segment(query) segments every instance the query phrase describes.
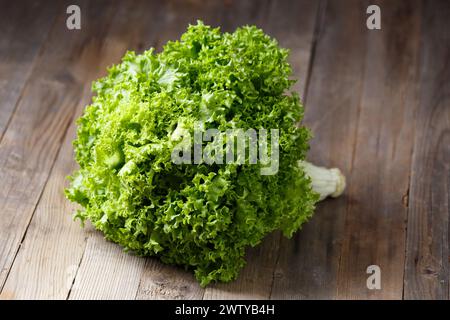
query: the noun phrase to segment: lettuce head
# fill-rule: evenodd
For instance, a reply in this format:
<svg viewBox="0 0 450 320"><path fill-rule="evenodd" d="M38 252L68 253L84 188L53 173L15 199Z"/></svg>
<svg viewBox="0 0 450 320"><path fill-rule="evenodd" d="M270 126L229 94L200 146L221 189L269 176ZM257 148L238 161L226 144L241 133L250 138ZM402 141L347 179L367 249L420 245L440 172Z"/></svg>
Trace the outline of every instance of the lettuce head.
<svg viewBox="0 0 450 320"><path fill-rule="evenodd" d="M169 41L158 54L152 49L140 54L127 51L120 64L110 67L107 76L94 82L93 90L96 94L77 123L77 137L74 142L75 156L79 168L70 178L70 186L65 190L67 198L82 205L75 216L83 221L88 220L110 240L139 255L159 257L164 263L180 265L192 270L203 287L213 281L229 281L236 278L245 261L245 248L258 245L268 233L279 229L289 238L311 216L318 196L311 188L311 182L297 162L304 159L310 136L309 130L300 125L304 111L298 94L289 90L293 84L287 50L280 47L276 41L254 26L246 26L228 34L199 22L188 27L179 41ZM234 128L279 129L279 169L275 175L261 175L261 164L242 163L206 164L175 164L170 157L178 141L174 135L179 128L192 132L199 122L204 129L216 128L222 132Z"/></svg>

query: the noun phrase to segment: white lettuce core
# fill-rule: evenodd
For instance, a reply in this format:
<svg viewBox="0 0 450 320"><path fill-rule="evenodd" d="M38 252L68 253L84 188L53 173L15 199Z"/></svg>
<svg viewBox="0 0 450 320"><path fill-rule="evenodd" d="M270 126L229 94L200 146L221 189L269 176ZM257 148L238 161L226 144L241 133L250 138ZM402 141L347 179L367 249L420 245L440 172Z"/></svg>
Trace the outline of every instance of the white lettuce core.
<svg viewBox="0 0 450 320"><path fill-rule="evenodd" d="M316 166L308 162L304 161L299 161L298 165L304 168L306 174L311 178L312 184L312 189L320 195L320 200L322 200L329 196L334 198L340 196L345 189L346 185L346 181L345 177L339 169L335 168L328 169L328 168Z"/></svg>

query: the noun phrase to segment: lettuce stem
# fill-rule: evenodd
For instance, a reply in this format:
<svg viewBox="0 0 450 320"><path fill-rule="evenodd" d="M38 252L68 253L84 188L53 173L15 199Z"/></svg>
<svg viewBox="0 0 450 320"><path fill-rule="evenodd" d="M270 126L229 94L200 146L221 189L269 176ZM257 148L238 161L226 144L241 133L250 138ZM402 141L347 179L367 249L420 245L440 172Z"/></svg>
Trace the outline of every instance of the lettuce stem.
<svg viewBox="0 0 450 320"><path fill-rule="evenodd" d="M312 189L320 195L319 201L323 200L329 196L335 198L339 196L344 192L346 185L346 181L345 177L339 169L335 168L328 169L328 168L317 166L306 161L299 161L298 164L304 169L306 174L311 178Z"/></svg>

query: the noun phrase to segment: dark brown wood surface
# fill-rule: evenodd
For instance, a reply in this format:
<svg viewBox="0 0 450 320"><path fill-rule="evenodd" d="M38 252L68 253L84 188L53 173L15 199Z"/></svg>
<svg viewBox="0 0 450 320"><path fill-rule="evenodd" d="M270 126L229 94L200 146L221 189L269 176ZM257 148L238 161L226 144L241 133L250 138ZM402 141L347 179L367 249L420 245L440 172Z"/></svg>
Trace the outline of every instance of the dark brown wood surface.
<svg viewBox="0 0 450 320"><path fill-rule="evenodd" d="M443 0L424 1L302 0L254 0L86 1L0 1L0 299L44 298L65 299L434 299L449 299L450 100L450 2ZM179 38L189 24L198 19L229 32L244 24L255 24L291 50L290 61L298 81L294 88L303 98L306 110L304 123L312 129L314 136L308 158L318 165L341 168L347 178L348 187L343 196L320 203L313 218L290 240L277 233L269 235L260 246L247 250L247 264L236 281L201 288L190 273L181 268L165 265L155 258L140 258L124 252L91 227L83 229L70 216L76 207L65 199L63 190L67 183L66 178L75 168L71 143L75 135L75 121L91 98L90 85L93 80L104 75L107 66L118 62L126 50L142 51L150 47L160 49L167 40ZM66 25L66 7L74 2L82 8L82 30L67 30ZM381 7L381 30L368 30L366 9L370 3ZM381 290L368 290L366 268L377 264L381 270Z"/></svg>

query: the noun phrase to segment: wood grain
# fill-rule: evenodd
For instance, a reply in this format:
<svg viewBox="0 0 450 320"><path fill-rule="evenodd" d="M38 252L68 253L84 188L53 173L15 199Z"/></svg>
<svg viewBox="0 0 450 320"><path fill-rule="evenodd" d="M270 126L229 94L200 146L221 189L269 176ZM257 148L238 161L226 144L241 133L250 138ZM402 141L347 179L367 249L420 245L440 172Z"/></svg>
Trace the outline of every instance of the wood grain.
<svg viewBox="0 0 450 320"><path fill-rule="evenodd" d="M450 3L446 1L424 2L422 30L422 39L420 49L420 104L417 116L410 190L409 195L408 232L406 257L404 299L449 299L449 260L450 256L449 247L450 149L450 31L448 25L449 21Z"/></svg>
<svg viewBox="0 0 450 320"><path fill-rule="evenodd" d="M193 276L192 271L188 271L176 266L168 266L156 259L151 258L146 261L137 292L136 299L140 300L155 299L201 299L204 294L204 289L199 286L198 282ZM166 2L162 9L164 16L162 20L164 24L158 34L158 44L157 49L161 51L161 46L169 40L179 39L180 35L184 32L189 24L195 24L197 20L201 20L205 23L215 27L220 26L218 18L220 14L224 9L224 5L222 1L190 1L172 0Z"/></svg>
<svg viewBox="0 0 450 320"><path fill-rule="evenodd" d="M0 287L3 287L7 275L25 234L28 226L61 146L62 140L85 88L91 84L83 82L90 71L86 66L97 61L96 56L101 49L98 39L104 37L104 33L109 24L111 16L106 2L96 2L96 6L82 2L87 19L83 27L86 32L68 31L65 24L65 11L61 12L53 28L42 53L24 90L23 96L0 145L0 178L2 182L2 188L0 192L0 210L2 217L0 225L0 265L2 269L0 276ZM101 12L110 19L93 19ZM40 232L43 237L49 225L42 225Z"/></svg>
<svg viewBox="0 0 450 320"><path fill-rule="evenodd" d="M365 10L364 5L359 1L348 1L344 7L339 1L327 1L317 32L317 43L306 96L306 105L305 124L312 129L314 136L308 158L314 163L325 166L335 166L341 169L348 180L349 185L352 185L351 169L353 149L355 144L361 94L366 51L365 42L365 34L362 28L365 22L364 16ZM336 298L340 251L344 237L346 208L350 199L347 192L341 198L326 201L319 204L314 216L292 239L282 239L271 298L276 299L329 299Z"/></svg>
<svg viewBox="0 0 450 320"><path fill-rule="evenodd" d="M296 1L244 0L94 1L76 1L82 9L82 31L68 31L65 24L67 2L49 5L40 1L9 2L0 0L0 215L0 299L393 299L449 299L450 100L450 53L449 2L444 0L426 1L350 0ZM78 117L91 98L90 81L105 74L106 66L118 62L127 49L141 51L154 45L159 51L166 41L176 39L198 19L229 32L244 24L255 24L292 51L290 59L297 82L293 89L301 93L306 106L305 124L315 133L308 159L317 164L339 167L347 177L348 188L342 197L320 203L314 216L293 239L285 239L278 233L271 234L258 247L248 249L247 264L236 281L201 288L191 272L179 267L165 265L156 258L140 258L107 241L89 225L84 230L70 216L76 207L63 196L67 176L76 168L71 142L75 136L74 117ZM366 8L371 3L381 7L382 29L370 31L366 27ZM368 290L366 268L373 263L381 267L381 290Z"/></svg>
<svg viewBox="0 0 450 320"><path fill-rule="evenodd" d="M94 240L89 239L88 243L92 241L95 245L87 246L76 277L73 290L70 295L70 299L145 299L149 296L155 298L152 290L148 288L153 286L153 279L155 264L148 263L145 258L140 258L124 253L118 245L98 240L102 237L97 231L93 234ZM172 15L170 7L174 4L168 3L139 1L122 4L116 17L113 34L118 33L120 38L122 50L136 48L140 51L152 47L159 47L169 39L176 39L186 29L188 21L178 30L173 27L176 23L176 17ZM195 288L199 288L196 281L191 280L189 284ZM95 257L100 253L108 257L102 260ZM163 268L164 272L169 276L170 268ZM170 37L170 30L175 30L175 34ZM109 250L114 250L115 254L108 255ZM134 20L134 24L129 24L129 19ZM161 292L155 291L155 295L159 296ZM136 6L141 10L135 10ZM107 280L114 279L114 281Z"/></svg>
<svg viewBox="0 0 450 320"><path fill-rule="evenodd" d="M8 1L0 1L0 28L1 32L0 43L0 141L15 109L23 91L23 89L30 75L51 27L55 20L57 10L61 7L59 3L52 6L46 6L39 8L39 2L23 1L15 3ZM36 15L36 10L41 11Z"/></svg>
<svg viewBox="0 0 450 320"><path fill-rule="evenodd" d="M382 30L367 31L366 44L365 67L363 71L361 98L359 105L359 116L350 174L343 246L340 255L337 299L402 299L403 284L407 207L403 201L408 192L413 142L412 137L414 133L417 104L416 86L418 59L418 50L420 46L420 1L394 2L378 1L377 4L383 9ZM366 281L369 276L366 272L369 265L378 265L381 270L381 290L371 290L367 288Z"/></svg>
<svg viewBox="0 0 450 320"><path fill-rule="evenodd" d="M142 275L136 297L137 300L201 300L204 294L204 289L200 287L197 281L194 277L193 272L185 270L183 268L164 264L156 258L148 258L146 261L144 271Z"/></svg>
<svg viewBox="0 0 450 320"><path fill-rule="evenodd" d="M416 101L415 88L420 19L417 8L419 3L378 3L383 9L383 25L381 31L367 31L365 24L365 5L360 2L347 3L343 13L336 2L330 1L327 6L326 23L319 36L316 58L311 77L310 90L307 94L308 104L307 118L314 130L316 137L312 143L310 155L313 161L328 165L341 159L336 166L345 170L349 186L344 199L328 201L319 205L316 215L298 237L297 250L293 244L291 251L281 253L279 278L274 287L274 297L359 299L378 298L402 298L406 208L403 202L408 189L412 147ZM374 264L382 267L382 290L370 290L366 288L367 267ZM293 275L292 264L300 267L297 273L298 282L292 282ZM331 54L339 61L339 67L333 64ZM409 37L400 37L408 31ZM287 242L282 248L290 248ZM315 150L316 145L322 148Z"/></svg>
<svg viewBox="0 0 450 320"><path fill-rule="evenodd" d="M314 31L318 9L318 2L302 1L251 2L241 1L235 2L223 19L222 24L227 29L233 30L243 24L255 24L266 32L280 41L280 45L290 49L290 60L293 68L294 78L299 80L293 89L303 96L307 76ZM273 277L279 249L280 233L276 232L267 236L259 247L247 249L246 259L247 264L240 274L237 280L229 283L212 285L206 289L204 299L268 299L272 289ZM234 18L239 12L246 12L248 16L240 15L242 21Z"/></svg>
<svg viewBox="0 0 450 320"><path fill-rule="evenodd" d="M85 252L69 296L69 299L81 300L90 299L117 299L130 300L135 298L138 289L140 278L145 262L143 258L137 257L125 252L116 244L106 241L102 235L98 232L93 232L88 241Z"/></svg>
<svg viewBox="0 0 450 320"><path fill-rule="evenodd" d="M105 241L104 249L91 228L81 229L79 223L73 222L71 213L77 208L67 200L62 192L67 183L66 178L76 167L73 158L73 148L71 142L75 136L75 123L72 122L39 203L4 289L4 293L17 298L42 298L63 299L67 298L73 282L82 261L82 256L91 257L97 252L102 252L113 246ZM86 40L84 54L76 63L81 70L87 70L83 77L84 88L76 108L78 117L84 106L88 104L91 96L90 86L91 81L105 74L106 67L113 63L117 63L126 50L148 47L155 42L156 29L154 20L148 19L147 12L152 12L156 17L159 12L157 5L148 5L142 1L134 1L121 4L114 3L103 14L102 22L108 28L100 42L94 38ZM96 276L96 271L107 277L113 277L123 266L127 271L128 263L125 258L115 260L112 256L108 263L116 262L113 267L94 268L84 272L84 279L91 279L87 284L77 279L76 285L99 295L99 291L91 290L87 286L102 287L98 281L105 280ZM100 263L93 258L83 262L82 270L86 269L85 263ZM72 296L83 298L87 296L75 290ZM140 27L127 23L129 18L134 20ZM142 11L131 11L135 5L142 7ZM95 246L85 245L94 241ZM94 7L89 11L96 12ZM126 289L119 292L127 293ZM96 240L89 240L92 236Z"/></svg>

